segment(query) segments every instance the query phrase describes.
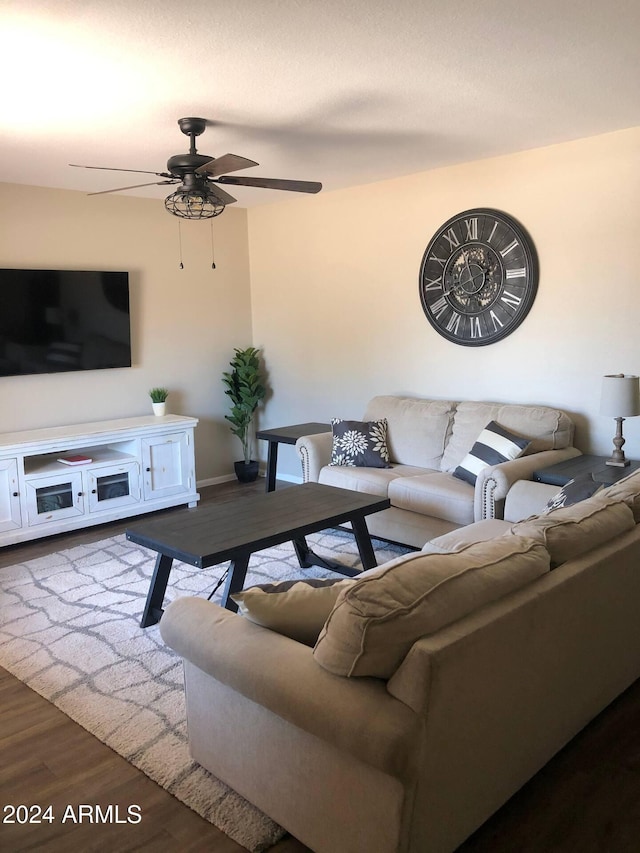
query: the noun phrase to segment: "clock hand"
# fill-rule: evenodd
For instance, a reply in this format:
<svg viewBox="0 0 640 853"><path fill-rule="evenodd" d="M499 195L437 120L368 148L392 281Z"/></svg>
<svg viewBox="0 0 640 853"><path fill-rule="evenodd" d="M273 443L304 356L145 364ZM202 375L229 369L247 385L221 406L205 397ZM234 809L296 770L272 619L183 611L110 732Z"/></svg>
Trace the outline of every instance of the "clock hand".
<svg viewBox="0 0 640 853"><path fill-rule="evenodd" d="M485 274L481 269L480 273L475 276L472 275L472 280L475 287L475 278L481 278L484 284Z"/></svg>
<svg viewBox="0 0 640 853"><path fill-rule="evenodd" d="M461 286L460 282L456 282L447 290L443 292L443 296L447 296Z"/></svg>
<svg viewBox="0 0 640 853"><path fill-rule="evenodd" d="M480 287L481 289L483 287L486 279L485 271L481 268L479 273L474 275L470 269L469 256L466 252L464 257L465 261L465 266L468 274L471 287L471 291L475 291L475 278L481 278L482 280Z"/></svg>

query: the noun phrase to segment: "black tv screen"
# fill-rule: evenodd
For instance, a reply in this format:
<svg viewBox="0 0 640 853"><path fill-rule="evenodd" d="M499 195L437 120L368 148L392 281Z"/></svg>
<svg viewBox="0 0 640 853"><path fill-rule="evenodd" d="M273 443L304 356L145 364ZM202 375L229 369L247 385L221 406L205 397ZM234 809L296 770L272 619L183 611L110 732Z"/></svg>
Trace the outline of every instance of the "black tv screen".
<svg viewBox="0 0 640 853"><path fill-rule="evenodd" d="M0 269L0 375L5 376L130 367L131 362L128 272L59 270Z"/></svg>

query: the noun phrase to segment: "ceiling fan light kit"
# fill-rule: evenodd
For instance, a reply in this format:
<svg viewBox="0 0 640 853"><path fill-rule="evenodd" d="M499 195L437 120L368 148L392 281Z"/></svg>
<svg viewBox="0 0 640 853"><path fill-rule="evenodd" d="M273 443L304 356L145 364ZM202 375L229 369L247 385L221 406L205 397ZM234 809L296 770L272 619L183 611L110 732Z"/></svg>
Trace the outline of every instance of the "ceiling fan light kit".
<svg viewBox="0 0 640 853"><path fill-rule="evenodd" d="M222 213L227 205L234 203L238 200L217 185L224 183L228 184L307 193L317 193L323 188L320 182L230 176L226 173L237 171L258 165L256 161L233 154L226 154L218 158L198 154L195 145L196 137L202 134L206 128L206 119L195 117L187 117L177 120L181 131L190 138L190 151L186 154L175 155L169 158L165 172L90 166L78 166L84 168L134 172L155 175L163 180L93 193L91 195L110 193L146 186L180 184L179 188L165 199L165 207L168 212L182 219L200 220L212 218Z"/></svg>
<svg viewBox="0 0 640 853"><path fill-rule="evenodd" d="M195 220L212 218L221 214L227 206L205 184L189 187L186 180L183 187L166 197L164 204L167 211L172 214L181 218Z"/></svg>

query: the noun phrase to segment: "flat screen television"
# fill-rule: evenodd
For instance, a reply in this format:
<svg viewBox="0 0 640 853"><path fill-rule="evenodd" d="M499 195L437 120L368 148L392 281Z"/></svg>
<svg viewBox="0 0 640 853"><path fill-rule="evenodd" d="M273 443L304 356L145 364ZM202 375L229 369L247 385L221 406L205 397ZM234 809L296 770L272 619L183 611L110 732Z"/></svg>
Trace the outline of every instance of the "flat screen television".
<svg viewBox="0 0 640 853"><path fill-rule="evenodd" d="M101 271L0 269L0 376L6 376L131 367L129 284L127 272Z"/></svg>

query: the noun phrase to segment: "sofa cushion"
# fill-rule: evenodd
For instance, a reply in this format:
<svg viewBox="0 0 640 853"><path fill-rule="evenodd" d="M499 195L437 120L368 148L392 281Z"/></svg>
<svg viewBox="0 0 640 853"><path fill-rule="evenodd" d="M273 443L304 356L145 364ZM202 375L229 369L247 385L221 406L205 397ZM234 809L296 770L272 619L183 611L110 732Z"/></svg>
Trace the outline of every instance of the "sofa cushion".
<svg viewBox="0 0 640 853"><path fill-rule="evenodd" d="M524 455L554 449L558 449L570 446L574 429L573 423L567 415L559 410L543 406L532 406L464 401L457 404L452 432L440 465L441 470L453 472L470 449L481 431L489 421L494 420L510 431L532 439Z"/></svg>
<svg viewBox="0 0 640 853"><path fill-rule="evenodd" d="M249 587L230 596L238 605L239 613L251 621L310 646L314 645L323 626L334 605L341 590L346 586L355 582L352 578L320 579L311 578L277 582Z"/></svg>
<svg viewBox="0 0 640 853"><path fill-rule="evenodd" d="M640 523L640 471L635 471L607 488L599 495L604 498L616 500L624 500L633 512L636 523Z"/></svg>
<svg viewBox="0 0 640 853"><path fill-rule="evenodd" d="M540 515L512 525L511 533L519 537L523 536L530 537L544 543L551 556L552 567L556 567L570 559L574 559L633 528L635 523L632 511L623 501L606 500L600 497L605 492L574 505L558 509L547 515Z"/></svg>
<svg viewBox="0 0 640 853"><path fill-rule="evenodd" d="M507 520L495 519L486 519L461 527L428 541L421 549L423 553L448 553L460 551L472 544L493 539L510 533L512 525Z"/></svg>
<svg viewBox="0 0 640 853"><path fill-rule="evenodd" d="M394 507L445 520L462 525L471 524L474 520L474 489L467 483L455 478L449 474L438 471L430 471L417 476L398 478L389 483L388 497Z"/></svg>
<svg viewBox="0 0 640 853"><path fill-rule="evenodd" d="M354 467L348 466L324 466L320 471L318 482L323 484L365 493L387 497L390 483L399 478L420 475L425 473L425 469L409 466L394 465L387 469Z"/></svg>
<svg viewBox="0 0 640 853"><path fill-rule="evenodd" d="M374 421L353 421L334 418L331 422L332 430L332 445L331 466L341 466L386 468L390 467L387 443L387 422L385 418Z"/></svg>
<svg viewBox="0 0 640 853"><path fill-rule="evenodd" d="M483 469L517 458L523 453L529 444L530 440L510 432L495 421L490 421L481 432L471 449L454 471L453 475L468 482L474 486L478 475Z"/></svg>
<svg viewBox="0 0 640 853"><path fill-rule="evenodd" d="M547 503L541 514L545 515L560 508L573 505L592 496L604 488L603 484L595 482L591 474L580 477L571 479L562 488L562 489L550 498Z"/></svg>
<svg viewBox="0 0 640 853"><path fill-rule="evenodd" d="M415 641L423 636L431 634L475 610L516 590L549 570L549 555L541 543L522 537L506 536L493 540L474 544L457 553L441 554L411 554L394 560L380 568L379 572L355 581L342 590L316 644L313 654L319 664L334 674L345 676L372 676L387 679L393 674Z"/></svg>
<svg viewBox="0 0 640 853"><path fill-rule="evenodd" d="M443 452L449 438L456 405L453 401L418 399L385 395L374 397L369 403L363 418L367 420L384 418L388 421L387 440L391 461L407 465L428 468L439 468Z"/></svg>

